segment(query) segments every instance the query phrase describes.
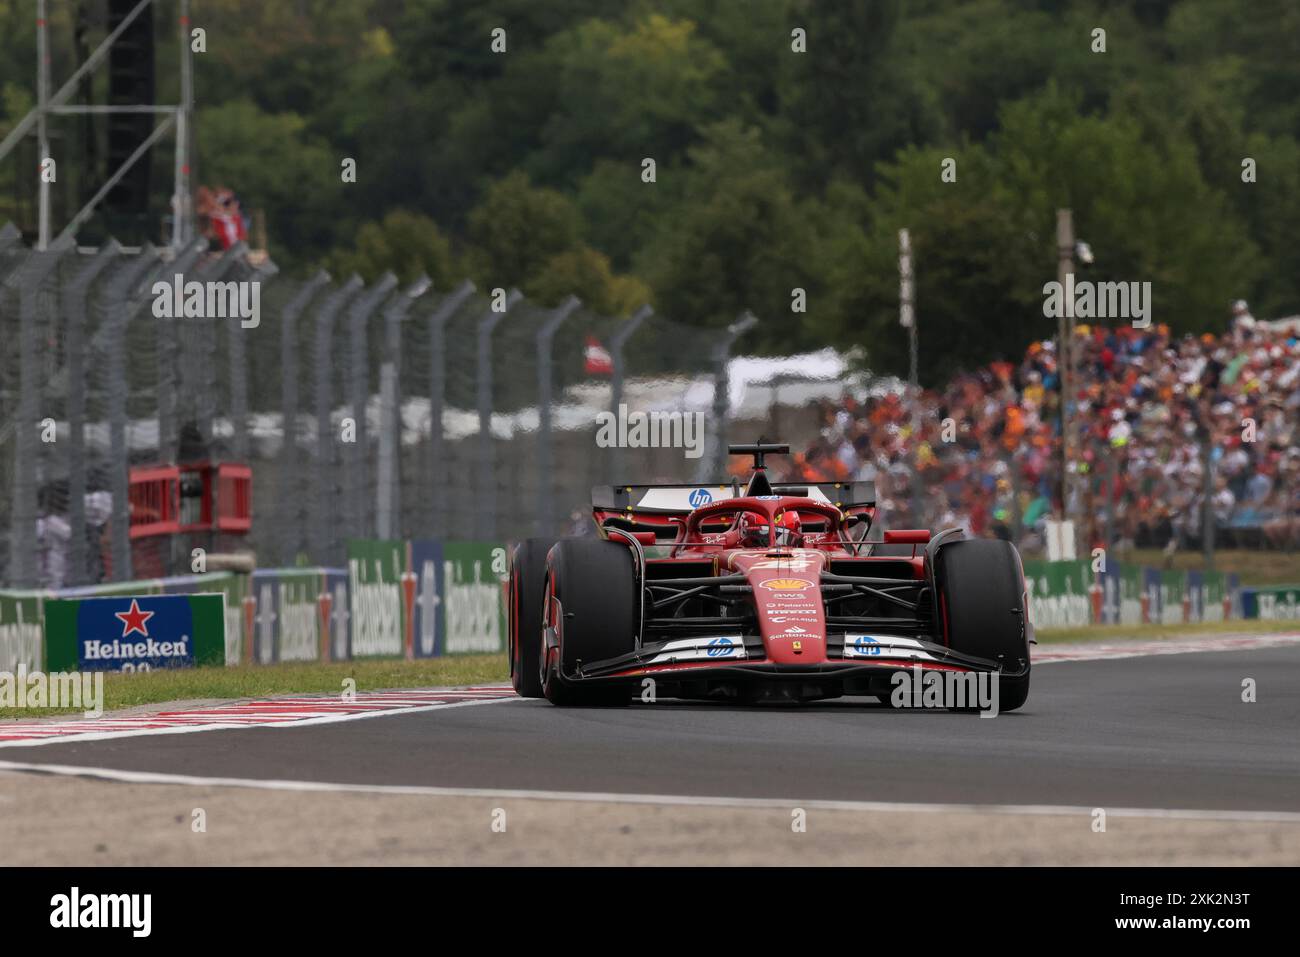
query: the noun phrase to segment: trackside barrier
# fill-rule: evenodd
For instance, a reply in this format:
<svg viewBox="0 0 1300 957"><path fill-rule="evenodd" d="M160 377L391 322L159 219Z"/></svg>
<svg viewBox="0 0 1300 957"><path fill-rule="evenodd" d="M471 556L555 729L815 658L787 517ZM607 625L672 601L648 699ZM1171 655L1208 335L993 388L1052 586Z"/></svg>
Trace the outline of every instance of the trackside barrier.
<svg viewBox="0 0 1300 957"><path fill-rule="evenodd" d="M252 575L218 572L46 591L0 590L0 672L49 668L48 604L53 600L221 593L224 604L224 664L345 660L368 657L425 658L450 654L500 652L506 648L507 547L503 543L357 539L347 542L348 568L307 567L257 570ZM1240 588L1236 576L1217 572L1160 570L1112 562L1095 571L1089 561L1023 561L1032 620L1037 628L1085 627L1094 624L1192 623L1236 618L1300 619L1300 586ZM60 659L66 657L67 637L55 640ZM67 614L52 624L67 628ZM216 660L206 651L201 660Z"/></svg>
<svg viewBox="0 0 1300 957"><path fill-rule="evenodd" d="M60 664L66 664L79 619L67 605L52 623L47 611L50 602L86 599L221 594L224 608L219 634L224 654L216 655L209 646L211 628L205 627L201 662L227 665L340 660L369 657L424 658L450 654L501 652L506 646L505 586L508 572L507 549L503 543L355 539L347 543L347 568L305 567L256 570L250 575L224 571L54 590L0 591L0 671L37 670L48 666L52 625L60 631L53 641ZM211 603L204 602L202 615L210 614ZM107 613L130 607L122 602Z"/></svg>
<svg viewBox="0 0 1300 957"><path fill-rule="evenodd" d="M135 672L209 665L222 666L225 661L225 594L220 592L207 592L132 596L129 601L120 596L45 599L45 670L62 673L78 670Z"/></svg>
<svg viewBox="0 0 1300 957"><path fill-rule="evenodd" d="M248 577L229 572L212 572L206 574L149 579L55 590L0 591L0 672L13 672L21 663L31 671L49 667L48 603L52 601L133 596L151 596L211 593L221 593L224 597L223 625L220 630L226 664L238 663L244 641L244 619ZM61 629L68 627L65 619L56 619L55 626ZM206 603L202 613L208 613Z"/></svg>
<svg viewBox="0 0 1300 957"><path fill-rule="evenodd" d="M0 672L16 672L20 666L29 671L40 670L44 668L42 595L37 591L9 591L0 593Z"/></svg>
<svg viewBox="0 0 1300 957"><path fill-rule="evenodd" d="M508 577L507 547L502 543L423 540L412 541L353 539L347 545L353 657L427 657L445 654L500 652L506 647L505 585Z"/></svg>
<svg viewBox="0 0 1300 957"><path fill-rule="evenodd" d="M1241 592L1241 604L1245 617L1267 620L1293 620L1300 619L1300 586L1244 587Z"/></svg>
<svg viewBox="0 0 1300 957"><path fill-rule="evenodd" d="M1237 576L1220 572L1164 570L1113 562L1094 569L1092 562L1085 560L1052 562L1028 559L1023 562L1032 622L1038 628L1084 627L1095 624L1122 625L1195 623L1256 616L1253 611L1243 613Z"/></svg>
<svg viewBox="0 0 1300 957"><path fill-rule="evenodd" d="M245 635L249 635L244 660L260 664L288 662L346 660L351 657L351 633L347 575L343 569L315 568L256 570L252 576L243 625Z"/></svg>

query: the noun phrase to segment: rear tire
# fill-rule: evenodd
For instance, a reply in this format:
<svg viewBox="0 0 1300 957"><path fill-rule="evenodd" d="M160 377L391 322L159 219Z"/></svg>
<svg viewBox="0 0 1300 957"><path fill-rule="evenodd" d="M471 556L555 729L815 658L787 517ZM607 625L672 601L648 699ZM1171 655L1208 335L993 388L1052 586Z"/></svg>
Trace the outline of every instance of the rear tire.
<svg viewBox="0 0 1300 957"><path fill-rule="evenodd" d="M998 693L1000 713L1019 709L1027 699L1030 681L1023 575L1018 553L1010 542L972 538L941 547L937 554L936 577L940 601L940 613L948 644L951 650L1001 662L1007 670L1017 672L1024 668L1025 674L1016 677L1000 676Z"/></svg>
<svg viewBox="0 0 1300 957"><path fill-rule="evenodd" d="M537 665L541 652L543 622L542 618L547 554L556 541L550 538L532 538L518 544L511 557L509 580L509 610L508 647L511 681L516 692L522 697L539 698L543 696L542 680Z"/></svg>
<svg viewBox="0 0 1300 957"><path fill-rule="evenodd" d="M580 666L618 657L634 650L639 623L635 565L630 547L601 539L571 539L558 542L548 558L547 587L552 598L547 625L555 629L560 647L549 652L542 644L540 678L544 696L554 704L564 706L623 706L630 703L632 689L624 683L589 685L566 682L563 676L575 674Z"/></svg>

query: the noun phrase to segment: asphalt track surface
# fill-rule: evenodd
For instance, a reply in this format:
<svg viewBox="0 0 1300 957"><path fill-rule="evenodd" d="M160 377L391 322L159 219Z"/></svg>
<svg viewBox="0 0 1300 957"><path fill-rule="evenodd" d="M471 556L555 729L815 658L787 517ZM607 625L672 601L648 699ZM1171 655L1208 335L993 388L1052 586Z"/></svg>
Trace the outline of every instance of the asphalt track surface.
<svg viewBox="0 0 1300 957"><path fill-rule="evenodd" d="M1050 663L1036 667L1029 701L1021 711L989 719L945 712L891 711L860 698L789 707L663 702L620 709L560 709L538 700L515 700L298 728L261 728L60 743L0 755L31 763L215 777L357 784L782 799L1300 812L1300 645L1246 651ZM1257 681L1257 702L1242 702L1244 678Z"/></svg>

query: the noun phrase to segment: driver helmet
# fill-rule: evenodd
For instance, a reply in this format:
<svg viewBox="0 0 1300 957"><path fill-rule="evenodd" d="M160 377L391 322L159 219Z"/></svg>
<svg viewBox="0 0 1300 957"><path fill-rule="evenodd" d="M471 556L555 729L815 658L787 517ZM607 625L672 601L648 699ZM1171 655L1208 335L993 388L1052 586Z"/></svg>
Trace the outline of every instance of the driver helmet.
<svg viewBox="0 0 1300 957"><path fill-rule="evenodd" d="M801 520L797 511L791 510L783 513L777 517L775 525L775 541L778 546L797 547L802 545L803 538Z"/></svg>
<svg viewBox="0 0 1300 957"><path fill-rule="evenodd" d="M769 530L766 516L756 512L742 512L737 521L736 527L739 532L739 539L741 547L766 547L769 543Z"/></svg>

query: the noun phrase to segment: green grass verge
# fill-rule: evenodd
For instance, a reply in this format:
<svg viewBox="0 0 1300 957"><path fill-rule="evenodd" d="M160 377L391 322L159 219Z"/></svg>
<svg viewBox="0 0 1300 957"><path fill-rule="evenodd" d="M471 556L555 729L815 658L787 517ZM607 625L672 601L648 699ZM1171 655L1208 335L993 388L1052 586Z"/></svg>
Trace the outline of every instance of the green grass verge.
<svg viewBox="0 0 1300 957"><path fill-rule="evenodd" d="M194 668L127 674L106 674L104 683L105 711L112 711L142 705L192 699L234 699L298 693L342 693L345 678L355 679L357 692L396 688L456 686L508 680L508 664L504 654L450 656L409 662L402 660L368 660L333 663L294 663L269 666L248 664L230 668ZM0 718L29 718L79 712L50 709L0 709Z"/></svg>
<svg viewBox="0 0 1300 957"><path fill-rule="evenodd" d="M1036 634L1040 644L1097 640L1109 640L1129 638L1142 639L1157 639L1191 635L1234 633L1270 633L1296 631L1300 633L1300 620L1282 620L1268 621L1235 619L1223 622L1163 625L1159 624L1096 626L1073 628L1039 629Z"/></svg>

